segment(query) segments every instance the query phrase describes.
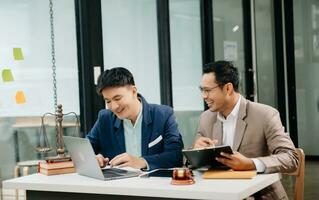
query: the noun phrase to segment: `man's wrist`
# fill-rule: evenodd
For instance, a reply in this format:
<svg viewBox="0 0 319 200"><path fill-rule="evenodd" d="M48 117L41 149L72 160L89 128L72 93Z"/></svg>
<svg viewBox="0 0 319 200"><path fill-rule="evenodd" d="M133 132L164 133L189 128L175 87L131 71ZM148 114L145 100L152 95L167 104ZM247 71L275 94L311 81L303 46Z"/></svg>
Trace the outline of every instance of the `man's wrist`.
<svg viewBox="0 0 319 200"><path fill-rule="evenodd" d="M144 163L142 164L141 165L140 169L143 170L148 170L149 168L147 161L142 157L138 158L140 159L141 163Z"/></svg>

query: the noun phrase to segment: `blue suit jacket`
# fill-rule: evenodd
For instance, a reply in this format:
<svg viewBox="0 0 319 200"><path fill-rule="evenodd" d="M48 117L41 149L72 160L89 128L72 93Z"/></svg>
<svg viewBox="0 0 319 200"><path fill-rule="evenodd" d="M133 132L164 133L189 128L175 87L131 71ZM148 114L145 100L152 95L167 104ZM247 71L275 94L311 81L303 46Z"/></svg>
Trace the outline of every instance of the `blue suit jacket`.
<svg viewBox="0 0 319 200"><path fill-rule="evenodd" d="M139 97L143 105L142 136L141 145L142 143L142 157L147 161L150 170L158 168L163 168L178 167L182 165L182 155L181 151L183 147L183 142L176 123L172 108L163 105L149 104L146 101L140 94ZM95 153L100 153L105 157L111 159L117 155L126 152L124 135L123 120L117 118L111 110L104 109L99 112L98 118L94 126L87 136L86 136L90 141Z"/></svg>

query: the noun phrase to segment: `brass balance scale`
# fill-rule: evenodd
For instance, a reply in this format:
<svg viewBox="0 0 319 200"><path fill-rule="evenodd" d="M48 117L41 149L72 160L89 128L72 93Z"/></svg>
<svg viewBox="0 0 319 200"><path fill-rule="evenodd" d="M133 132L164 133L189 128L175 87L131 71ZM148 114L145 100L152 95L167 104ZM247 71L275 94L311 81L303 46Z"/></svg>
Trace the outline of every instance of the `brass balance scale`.
<svg viewBox="0 0 319 200"><path fill-rule="evenodd" d="M44 114L41 118L40 141L39 145L36 149L37 152L42 153L46 153L52 150L52 148L49 143L46 129L45 120L47 116L54 116L55 118L56 145L56 151L57 155L55 156L46 157L45 160L48 162L59 162L72 160L70 156L66 154L64 146L63 137L63 120L65 116L74 115L76 119L75 128L75 133L77 128L77 136L80 136L80 131L79 127L80 125L78 116L75 112L71 112L63 114L62 104L57 104L57 97L56 74L56 69L55 46L54 27L53 8L53 4L52 0L49 0L49 4L50 12L49 10L50 17L51 47L52 69L53 85L53 89L54 103L55 113L51 113L49 112Z"/></svg>

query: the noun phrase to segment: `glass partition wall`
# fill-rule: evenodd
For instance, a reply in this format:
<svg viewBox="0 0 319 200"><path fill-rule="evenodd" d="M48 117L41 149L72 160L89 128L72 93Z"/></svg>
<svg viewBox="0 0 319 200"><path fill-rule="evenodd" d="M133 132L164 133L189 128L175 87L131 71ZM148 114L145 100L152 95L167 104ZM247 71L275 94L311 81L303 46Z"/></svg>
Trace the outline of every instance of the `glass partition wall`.
<svg viewBox="0 0 319 200"><path fill-rule="evenodd" d="M243 8L242 1L226 0L213 0L213 14L214 36L214 46L215 60L224 60L233 61L234 65L238 68L240 79L239 91L245 96L246 94L245 87L245 55L244 46L243 13Z"/></svg>
<svg viewBox="0 0 319 200"><path fill-rule="evenodd" d="M319 147L317 144L319 140L319 81L318 77L319 73L319 1L311 0L293 0L294 11L294 20L295 66L296 95L298 130L298 142L300 147L304 149L306 155L319 156Z"/></svg>
<svg viewBox="0 0 319 200"><path fill-rule="evenodd" d="M192 143L198 127L199 116L203 110L204 106L199 89L202 70L201 32L200 19L200 0L170 0L169 3L170 25L171 50L172 72L173 106L180 130L182 134L185 147L189 147Z"/></svg>
<svg viewBox="0 0 319 200"><path fill-rule="evenodd" d="M49 1L33 0L20 0L16 1L4 0L0 2L0 25L2 28L0 34L0 132L0 180L12 178L16 162L41 158L44 156L36 153L35 149L39 142L40 116L47 112L55 112L54 108L53 93L53 75L52 68ZM74 0L55 0L53 3L55 45L57 102L63 105L64 113L72 111L79 114L79 98L78 75L75 22ZM55 128L50 127L47 133L49 138L50 146L55 148Z"/></svg>
<svg viewBox="0 0 319 200"><path fill-rule="evenodd" d="M256 34L255 32L256 44L256 55L257 83L257 90L258 102L266 104L274 107L278 109L277 100L277 79L275 58L275 52L274 43L275 45L274 36L273 5L271 0L256 0L254 6L255 22L255 26Z"/></svg>
<svg viewBox="0 0 319 200"><path fill-rule="evenodd" d="M129 69L133 73L138 90L146 99L150 103L160 103L159 67L158 50L157 25L156 4L156 0L104 0L101 1L102 19L103 41L104 65L104 69L107 69L115 67L124 67Z"/></svg>

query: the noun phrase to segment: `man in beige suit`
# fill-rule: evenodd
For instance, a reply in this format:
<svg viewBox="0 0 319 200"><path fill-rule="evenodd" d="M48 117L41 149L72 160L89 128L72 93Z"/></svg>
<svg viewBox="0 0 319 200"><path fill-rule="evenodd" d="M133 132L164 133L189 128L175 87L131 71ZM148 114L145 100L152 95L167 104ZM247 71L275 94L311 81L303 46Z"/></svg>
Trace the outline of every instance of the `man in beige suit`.
<svg viewBox="0 0 319 200"><path fill-rule="evenodd" d="M210 109L201 114L198 131L194 144L194 148L199 148L214 145L230 145L235 153L231 154L221 153L225 158L218 158L217 160L235 170L255 170L259 173L292 172L297 168L298 160L294 145L288 134L285 133L277 110L269 106L249 101L242 97L238 91L239 80L238 71L231 62L223 61L219 61L205 65L200 87L203 98ZM285 191L280 182L277 182L255 194L255 199L288 199Z"/></svg>

